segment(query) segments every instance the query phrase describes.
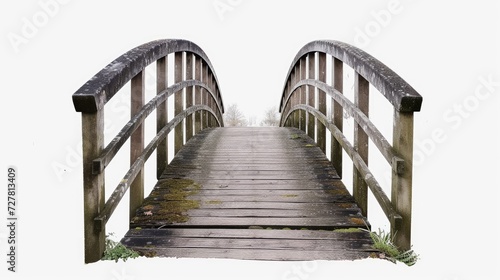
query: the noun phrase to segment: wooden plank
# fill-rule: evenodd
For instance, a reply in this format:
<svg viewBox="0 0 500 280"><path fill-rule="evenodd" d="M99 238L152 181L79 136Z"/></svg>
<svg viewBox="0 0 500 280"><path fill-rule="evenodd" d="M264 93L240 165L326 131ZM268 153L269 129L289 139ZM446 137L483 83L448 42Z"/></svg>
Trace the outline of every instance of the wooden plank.
<svg viewBox="0 0 500 280"><path fill-rule="evenodd" d="M200 208L187 210L185 213L190 217L275 217L273 218L282 217L333 217L341 215L344 216L353 216L360 215L360 212L355 209L341 209L331 210L327 207L319 208L311 210L299 209L279 209L257 208L248 208L244 209L238 207L234 208L205 208L200 206ZM159 211L162 207L161 204L156 204L153 209L150 207L148 211L144 210L138 211L137 216L143 217L148 216L146 213ZM206 205L222 205L218 203L206 203Z"/></svg>
<svg viewBox="0 0 500 280"><path fill-rule="evenodd" d="M259 227L286 228L299 229L301 228L331 230L336 229L351 228L366 227L364 219L357 217L308 217L304 218L300 217L282 217L278 218L258 217L190 217L184 222L179 222L176 220L163 219L158 221L156 214L144 217L136 216L131 222L132 227L145 227L166 226L171 225L177 227L191 227L204 228L208 227L231 228L247 228L255 226Z"/></svg>
<svg viewBox="0 0 500 280"><path fill-rule="evenodd" d="M169 248L153 249L146 247L144 248L133 248L142 254L148 256L186 258L210 258L233 259L251 260L274 261L301 261L324 260L350 260L363 259L373 256L372 252L344 250L320 251L305 250L303 249L294 251L284 250L260 249L244 250L236 249L202 248Z"/></svg>
<svg viewBox="0 0 500 280"><path fill-rule="evenodd" d="M202 238L242 238L265 239L279 239L318 240L361 240L370 241L371 239L369 233L365 231L353 232L324 231L310 230L278 230L256 229L228 229L206 228L162 228L160 229L133 229L127 232L124 239L134 237L169 237Z"/></svg>
<svg viewBox="0 0 500 280"><path fill-rule="evenodd" d="M336 240L303 240L291 239L287 240L279 239L262 239L257 242L253 239L249 238L240 238L236 239L232 238L195 238L173 237L158 237L154 238L148 237L143 238L139 237L135 237L126 245L137 247L144 247L148 246L158 248L215 248L238 249L259 249L282 250L300 250L305 247L310 250L319 251L351 250L353 249L371 251L373 250L370 244L353 240L344 241Z"/></svg>
<svg viewBox="0 0 500 280"><path fill-rule="evenodd" d="M358 213L359 209L352 199L335 203L327 202L302 203L290 202L273 202L259 201L243 202L212 200L207 200L199 202L199 209L242 209L240 210L249 209L265 209L270 210L274 209L283 210L303 210L308 211L328 209L334 211L338 209L349 209L357 211ZM141 207L137 215L144 215L144 212L150 211L150 209L160 209L160 203L164 200L149 199L145 209Z"/></svg>

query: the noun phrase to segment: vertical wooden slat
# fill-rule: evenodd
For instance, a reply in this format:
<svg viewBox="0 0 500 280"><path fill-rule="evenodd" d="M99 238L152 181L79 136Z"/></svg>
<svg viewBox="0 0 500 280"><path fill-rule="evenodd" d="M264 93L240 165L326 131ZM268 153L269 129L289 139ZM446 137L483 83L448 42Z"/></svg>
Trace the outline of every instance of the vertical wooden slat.
<svg viewBox="0 0 500 280"><path fill-rule="evenodd" d="M142 71L131 79L131 118L133 118L136 114L140 112L145 102L145 71ZM142 168L130 186L130 201L129 208L130 220L134 217L137 209L142 204L144 197L144 168ZM135 161L142 153L144 149L144 124L141 124L134 132L131 136L130 145L130 164L132 165Z"/></svg>
<svg viewBox="0 0 500 280"><path fill-rule="evenodd" d="M356 107L358 107L367 117L369 114L369 82L359 74L355 72L354 91L354 102ZM357 170L353 166L353 196L358 205L361 209L364 216L367 216L368 189L365 180ZM354 147L363 160L368 166L368 137L360 125L356 124L354 126Z"/></svg>
<svg viewBox="0 0 500 280"><path fill-rule="evenodd" d="M293 82L292 77L292 72L287 82L287 86L288 90L289 101L287 104L287 111L286 109L287 114L289 113L292 107L291 92ZM293 117L294 116L290 115L287 121L288 123L287 127L292 127L293 123Z"/></svg>
<svg viewBox="0 0 500 280"><path fill-rule="evenodd" d="M306 65L307 60L305 55L300 60L300 79L306 79L307 67L307 63ZM302 110L301 109L300 116L300 129L306 132L306 119L307 119L306 115L306 111ZM306 88L307 87L303 86L300 89L300 104L307 104Z"/></svg>
<svg viewBox="0 0 500 280"><path fill-rule="evenodd" d="M217 90L216 91L216 86L215 77L212 73L212 79L211 77L212 82L212 86L213 92L215 96L212 96L211 101L210 107L211 107L214 112L216 112L216 102L215 98ZM215 116L212 115L212 127L216 127L217 125L216 119Z"/></svg>
<svg viewBox="0 0 500 280"><path fill-rule="evenodd" d="M209 85L208 78L208 67L206 63L204 63L203 66L203 70L202 77L203 81L207 86ZM202 118L202 129L208 127L208 115L207 111L203 111ZM208 105L208 97L209 93L205 90L203 90L202 99L202 104L204 105Z"/></svg>
<svg viewBox="0 0 500 280"><path fill-rule="evenodd" d="M299 74L298 67L296 64L294 67L292 79L293 83L292 82L292 87L295 87L295 84L298 82L299 78ZM293 114L293 127L298 128L299 126L299 112L297 111L296 110ZM299 100L297 90L292 93L292 102L293 100L292 107L293 107L299 104Z"/></svg>
<svg viewBox="0 0 500 280"><path fill-rule="evenodd" d="M332 136L331 139L331 158L333 166L336 170L340 178L342 178L342 161L343 151L342 147L338 141ZM332 81L334 89L338 90L341 94L343 91L343 62L336 58L332 59L333 74ZM334 125L342 132L343 130L343 109L341 105L332 98L332 117Z"/></svg>
<svg viewBox="0 0 500 280"><path fill-rule="evenodd" d="M217 84L217 89L218 103L221 107L217 109L218 117L221 123L220 126L224 126L222 114L222 109L223 111L222 104L222 99L220 89L218 85Z"/></svg>
<svg viewBox="0 0 500 280"><path fill-rule="evenodd" d="M186 80L192 80L194 75L193 74L193 54L191 53L186 53ZM186 124L186 143L193 135L193 115L192 115L188 116L185 120ZM185 91L186 93L186 109L187 109L193 105L193 87L187 87Z"/></svg>
<svg viewBox="0 0 500 280"><path fill-rule="evenodd" d="M184 67L183 62L183 52L176 52L175 55L175 67L174 76L175 74L174 82L177 83L183 80ZM174 142L174 155L182 148L184 141L184 121L180 123L175 127ZM183 90L179 90L181 91L176 92L174 98L174 115L177 115L183 111Z"/></svg>
<svg viewBox="0 0 500 280"><path fill-rule="evenodd" d="M94 218L99 214L105 203L105 189L104 170L101 174L94 175L92 171L92 161L99 156L104 146L104 110L100 110L96 113L92 114L82 113L82 137L83 159L83 182L84 186L83 190L84 200L84 239L85 263L90 263L99 261L103 255L105 247L105 228L101 228L100 231L95 227Z"/></svg>
<svg viewBox="0 0 500 280"><path fill-rule="evenodd" d="M326 152L326 127L322 123L318 121L317 124L317 141L318 145L325 154ZM318 80L326 83L326 53L318 53ZM318 90L318 110L326 116L326 112L327 108L326 103L326 94L324 91Z"/></svg>
<svg viewBox="0 0 500 280"><path fill-rule="evenodd" d="M195 80L201 81L202 79L202 64L203 62L201 58L197 56L195 56ZM195 113L195 134L198 134L201 130L201 112L199 111ZM195 87L195 104L200 106L202 98L201 95L202 92L201 87Z"/></svg>
<svg viewBox="0 0 500 280"><path fill-rule="evenodd" d="M311 79L315 79L315 53L309 53L308 56L308 78ZM314 141L315 139L315 125L316 121L314 116L312 114L308 114L307 127L307 133ZM315 87L311 86L308 86L307 94L308 96L308 105L314 108L315 106Z"/></svg>
<svg viewBox="0 0 500 280"><path fill-rule="evenodd" d="M404 160L404 172L401 174L396 174L393 170L392 177L391 201L396 210L402 217L402 221L401 225L397 225L391 221L391 233L393 236L395 245L402 250L409 250L411 247L411 230L412 208L412 181L413 159L413 129L414 125L413 116L413 112L399 112L395 110L394 116L393 135L393 147Z"/></svg>
<svg viewBox="0 0 500 280"><path fill-rule="evenodd" d="M208 81L209 87L213 94L214 91L213 86L213 75L211 71L209 69L208 74ZM207 94L207 106L213 109L212 107L213 101L213 99L212 94L208 93ZM208 113L208 127L214 127L213 123L214 123L213 119L213 115L210 113Z"/></svg>
<svg viewBox="0 0 500 280"><path fill-rule="evenodd" d="M158 94L164 90L168 87L168 57L166 56L157 60L157 92ZM168 140L166 139L160 143L157 149L157 179L161 179L160 178L163 172L168 164ZM168 122L168 99L157 107L156 114L157 119L156 126L157 134Z"/></svg>

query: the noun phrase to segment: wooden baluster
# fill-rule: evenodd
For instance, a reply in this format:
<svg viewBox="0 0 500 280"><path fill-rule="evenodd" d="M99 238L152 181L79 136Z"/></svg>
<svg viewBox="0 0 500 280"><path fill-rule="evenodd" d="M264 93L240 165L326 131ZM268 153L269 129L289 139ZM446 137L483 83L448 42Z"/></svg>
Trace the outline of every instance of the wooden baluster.
<svg viewBox="0 0 500 280"><path fill-rule="evenodd" d="M333 166L337 172L341 179L342 177L342 159L343 151L342 147L338 141L332 136L331 139L331 158ZM341 94L343 91L343 62L336 58L332 59L333 74L332 81L334 89L338 90ZM332 98L332 102L331 106L332 110L332 117L334 125L342 132L343 130L343 109L341 105Z"/></svg>
<svg viewBox="0 0 500 280"><path fill-rule="evenodd" d="M157 92L158 94L164 90L168 87L168 57L166 56L157 60ZM165 169L168 164L168 140L166 139L160 143L157 149L157 179L161 179L160 178ZM156 124L157 134L168 122L168 99L157 107L157 111L156 116L157 120Z"/></svg>
<svg viewBox="0 0 500 280"><path fill-rule="evenodd" d="M199 81L201 81L202 73L202 68L203 62L201 58L197 56L195 58L195 79ZM197 134L201 131L202 127L201 122L201 112L199 111L195 113L195 134ZM198 86L196 87L195 88L195 104L197 105L201 105L202 96L201 98L202 91L202 88Z"/></svg>
<svg viewBox="0 0 500 280"><path fill-rule="evenodd" d="M209 69L208 74L208 84L211 91L214 92L213 87L213 75L211 71ZM211 108L212 108L213 98L212 94L208 93L207 94L207 106ZM208 115L208 127L210 127L210 128L214 127L213 122L214 124L213 117L213 116L210 112Z"/></svg>
<svg viewBox="0 0 500 280"><path fill-rule="evenodd" d="M142 71L131 79L131 118L133 118L136 114L140 112L145 102L145 71ZM129 218L130 216L129 222L135 215L135 213L142 203L144 198L144 168L142 168L130 186L130 191ZM131 136L130 141L131 145L130 150L130 162L131 166L142 153L144 149L144 124L141 124Z"/></svg>
<svg viewBox="0 0 500 280"><path fill-rule="evenodd" d="M295 66L294 71L294 85L298 83L300 80L300 65L298 62ZM300 111L298 110L294 112L294 127L296 128L300 128ZM299 89L296 89L294 93L293 92L294 106L301 104L300 103L300 93Z"/></svg>
<svg viewBox="0 0 500 280"><path fill-rule="evenodd" d="M308 59L308 78L311 79L315 79L315 53L310 53L307 55ZM307 127L307 133L314 141L315 139L315 124L316 122L315 118L312 114L308 114ZM307 92L308 98L308 105L314 108L315 108L315 87L313 86L308 86Z"/></svg>
<svg viewBox="0 0 500 280"><path fill-rule="evenodd" d="M184 143L184 120L175 127L174 142L174 156L181 149ZM176 52L175 55L175 67L174 76L175 74L174 82L177 83L183 81L184 66L183 63L183 52ZM179 90L181 91L176 92L174 98L175 105L174 106L174 115L180 114L184 109L184 105L183 94L184 90Z"/></svg>
<svg viewBox="0 0 500 280"><path fill-rule="evenodd" d="M289 123L283 118L287 115L288 111L287 110L288 106L284 103L286 100L288 94L289 88L288 84L289 84L288 80L287 79L284 90L284 94L282 95L281 104L282 104L280 122L280 126L287 127L287 123Z"/></svg>
<svg viewBox="0 0 500 280"><path fill-rule="evenodd" d="M326 129L325 125L318 121L317 122L317 141L318 145L325 154L326 152ZM326 83L326 53L318 53L318 80ZM324 91L318 90L318 110L326 116L327 112L326 99L326 94Z"/></svg>
<svg viewBox="0 0 500 280"><path fill-rule="evenodd" d="M193 54L188 52L187 54L186 52L186 80L192 80L194 75L193 74ZM193 115L189 115L191 116L187 116L185 120L186 124L186 142L193 137ZM186 109L187 109L193 106L193 87L188 87L185 89L186 95Z"/></svg>
<svg viewBox="0 0 500 280"><path fill-rule="evenodd" d="M290 99L290 110L292 110L292 109L297 103L295 91L292 91L291 94L289 101ZM291 88L292 90L296 83L296 73L295 68L296 70L295 66L291 73ZM293 127L297 127L296 124L296 115L294 111L290 116L291 120L291 126Z"/></svg>
<svg viewBox="0 0 500 280"><path fill-rule="evenodd" d="M203 68L203 73L202 78L203 76L203 81L207 86L208 87L209 86L208 77L208 71L209 71L208 67L206 63L204 63ZM205 128L209 127L208 117L209 113L207 111L203 111L203 121L202 119L203 128ZM208 96L209 94L207 90L203 90L203 97L202 104L204 105L208 105Z"/></svg>
<svg viewBox="0 0 500 280"><path fill-rule="evenodd" d="M355 72L354 91L354 102L356 107L358 107L367 117L369 112L369 82L359 74ZM368 190L367 185L364 179L354 166L353 169L353 195L356 202L361 209L364 216L367 216L367 212ZM356 124L354 126L354 148L358 153L366 164L368 166L368 137L360 125Z"/></svg>
<svg viewBox="0 0 500 280"><path fill-rule="evenodd" d="M210 106L215 113L216 111L216 98L215 100L217 92L216 87L215 74L214 76L212 72L212 88L214 95L210 100L211 102ZM212 127L217 127L217 124L215 115L212 115Z"/></svg>
<svg viewBox="0 0 500 280"><path fill-rule="evenodd" d="M224 126L223 125L222 113L218 108L216 103L215 106L218 118L221 123L220 126ZM218 101L218 104L222 106L222 102L220 90L217 84L216 87ZM222 109L221 107L220 109Z"/></svg>
<svg viewBox="0 0 500 280"><path fill-rule="evenodd" d="M411 247L411 229L412 207L412 181L413 159L413 129L414 125L413 116L413 112L399 112L395 110L394 114L393 137L393 147L404 160L404 170L402 174L396 174L393 170L392 177L392 182L391 201L396 210L402 217L402 222L399 226L395 222L391 221L391 233L394 239L394 243L402 250L409 250Z"/></svg>
<svg viewBox="0 0 500 280"><path fill-rule="evenodd" d="M82 137L83 159L83 182L84 186L83 190L84 200L84 223L85 263L90 263L99 261L103 255L105 247L105 228L97 229L93 219L100 213L103 208L105 203L105 175L104 171L99 174L93 174L92 169L92 161L99 156L104 146L104 108L94 113L82 113Z"/></svg>
<svg viewBox="0 0 500 280"><path fill-rule="evenodd" d="M306 56L303 56L300 60L300 78L301 80L306 79L307 67L307 61ZM302 110L301 109L300 116L300 129L306 132L306 119L307 119L306 115L306 111ZM307 86L302 86L300 89L300 104L307 104L306 87Z"/></svg>

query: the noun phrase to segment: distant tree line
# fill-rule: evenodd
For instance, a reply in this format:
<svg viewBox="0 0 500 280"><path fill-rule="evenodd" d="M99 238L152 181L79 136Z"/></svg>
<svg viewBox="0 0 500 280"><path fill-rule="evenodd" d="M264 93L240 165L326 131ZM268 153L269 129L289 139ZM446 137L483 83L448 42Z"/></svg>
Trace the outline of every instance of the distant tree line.
<svg viewBox="0 0 500 280"><path fill-rule="evenodd" d="M247 126L255 124L255 117L248 119L246 117L240 110L236 104L232 104L226 108L224 115L224 120L225 126L233 126L240 127ZM271 107L265 111L263 118L259 126L279 126L279 114L276 107Z"/></svg>

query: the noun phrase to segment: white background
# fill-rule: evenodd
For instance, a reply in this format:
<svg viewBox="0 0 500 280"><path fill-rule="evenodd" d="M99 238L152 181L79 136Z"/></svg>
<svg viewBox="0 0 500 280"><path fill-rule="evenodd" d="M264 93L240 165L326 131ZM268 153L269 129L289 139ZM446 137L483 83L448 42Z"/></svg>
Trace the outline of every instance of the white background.
<svg viewBox="0 0 500 280"><path fill-rule="evenodd" d="M498 68L499 8L495 1L394 1L387 0L353 1L260 1L240 0L144 1L92 1L70 0L56 2L49 9L42 6L49 1L2 1L0 9L0 47L2 79L0 167L5 177L8 165L18 166L19 261L16 274L7 272L7 263L0 265L1 279L33 279L49 277L53 279L177 279L293 279L401 279L437 279L441 280L498 279L500 258L498 192L499 116L500 73ZM74 111L71 95L98 71L121 54L143 43L159 38L181 38L190 40L202 47L211 60L219 79L225 104L236 103L245 114L259 116L267 108L278 105L285 76L293 57L304 44L317 39L334 39L359 46L389 66L424 96L422 111L415 115L415 149L413 225L413 246L422 259L412 268L375 259L350 262L260 262L225 260L156 259L139 259L116 263L106 262L83 265L82 179L79 159L81 130L80 115ZM125 204L110 222L108 230L122 236L126 227ZM8 229L3 225L0 229L0 253L6 256ZM371 221L374 229L386 226L375 211ZM6 191L0 191L0 210L6 214ZM115 174L111 171L106 174L117 180L125 171ZM494 81L491 87L484 87L480 79ZM376 167L383 162L371 161L370 165ZM117 181L110 181L107 187L114 187Z"/></svg>

